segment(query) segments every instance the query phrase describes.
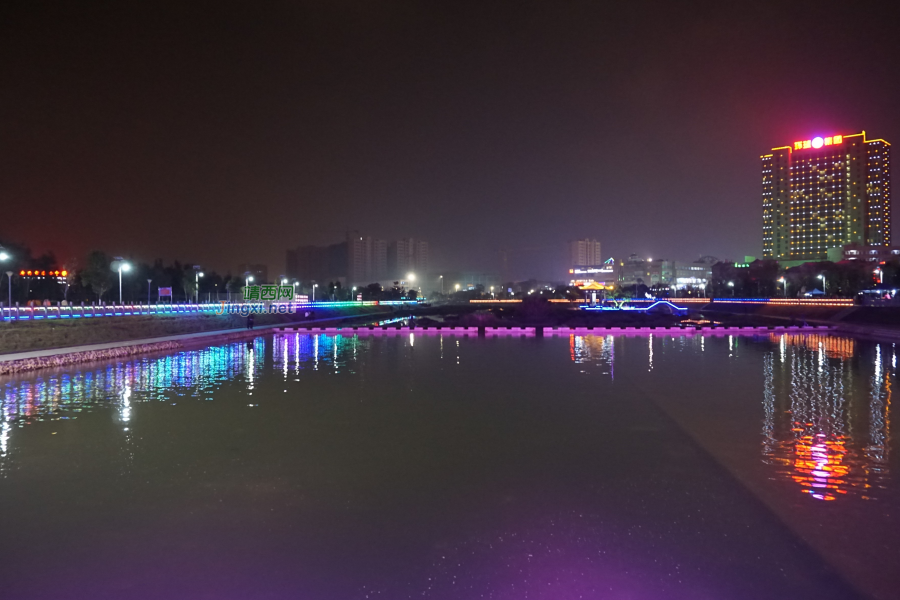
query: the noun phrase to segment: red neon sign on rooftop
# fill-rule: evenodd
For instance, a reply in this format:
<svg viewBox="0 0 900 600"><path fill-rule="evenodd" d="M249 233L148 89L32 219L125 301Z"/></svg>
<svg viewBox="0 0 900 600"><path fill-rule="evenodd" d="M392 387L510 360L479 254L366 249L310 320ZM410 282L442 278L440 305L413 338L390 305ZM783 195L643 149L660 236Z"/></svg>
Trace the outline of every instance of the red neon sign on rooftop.
<svg viewBox="0 0 900 600"><path fill-rule="evenodd" d="M810 140L800 141L794 142L794 150L809 149L818 149L827 146L842 144L843 139L843 135L836 135L823 138L821 137L816 137Z"/></svg>

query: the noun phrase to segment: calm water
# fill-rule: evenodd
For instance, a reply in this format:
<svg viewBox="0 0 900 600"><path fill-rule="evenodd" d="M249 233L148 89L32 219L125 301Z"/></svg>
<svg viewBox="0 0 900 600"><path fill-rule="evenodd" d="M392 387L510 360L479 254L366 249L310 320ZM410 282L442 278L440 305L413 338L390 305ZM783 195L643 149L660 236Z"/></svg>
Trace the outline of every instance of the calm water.
<svg viewBox="0 0 900 600"><path fill-rule="evenodd" d="M369 337L289 335L125 361L0 380L0 598L288 598L309 599L496 598L730 599L900 597L900 501L890 427L897 358L895 346L820 336L732 337L605 337L489 338L395 334Z"/></svg>

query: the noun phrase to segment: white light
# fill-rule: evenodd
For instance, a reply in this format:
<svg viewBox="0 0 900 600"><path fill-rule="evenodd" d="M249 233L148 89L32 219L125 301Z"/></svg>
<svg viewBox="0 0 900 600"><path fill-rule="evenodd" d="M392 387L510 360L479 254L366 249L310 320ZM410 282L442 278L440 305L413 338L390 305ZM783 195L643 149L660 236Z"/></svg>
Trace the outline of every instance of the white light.
<svg viewBox="0 0 900 600"><path fill-rule="evenodd" d="M131 268L130 264L128 263L123 263L119 266L121 270L126 272L130 270Z"/></svg>
<svg viewBox="0 0 900 600"><path fill-rule="evenodd" d="M7 252L3 251L0 251L0 260L4 261L9 259L11 257L10 256Z"/></svg>
<svg viewBox="0 0 900 600"><path fill-rule="evenodd" d="M414 273L409 273L407 276L407 280L410 281L415 281L416 278Z"/></svg>

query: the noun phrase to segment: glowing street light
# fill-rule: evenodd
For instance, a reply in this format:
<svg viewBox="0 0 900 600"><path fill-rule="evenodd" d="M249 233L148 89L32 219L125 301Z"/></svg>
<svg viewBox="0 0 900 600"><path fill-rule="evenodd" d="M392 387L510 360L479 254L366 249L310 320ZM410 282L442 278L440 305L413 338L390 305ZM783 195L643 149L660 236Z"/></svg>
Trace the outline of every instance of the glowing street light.
<svg viewBox="0 0 900 600"><path fill-rule="evenodd" d="M823 284L823 294L827 294L827 285L826 278L824 274L820 274L817 278L822 280Z"/></svg>
<svg viewBox="0 0 900 600"><path fill-rule="evenodd" d="M198 265L194 265L193 268L195 272L195 303L199 304L199 278L203 278L204 274L200 269L202 268Z"/></svg>
<svg viewBox="0 0 900 600"><path fill-rule="evenodd" d="M456 283L458 284L455 284L455 288L457 292L458 291L460 290L460 284Z"/></svg>
<svg viewBox="0 0 900 600"><path fill-rule="evenodd" d="M123 302L122 291L122 272L129 272L132 266L121 257L115 257L111 265L113 270L118 272L119 286L119 303L121 306Z"/></svg>
<svg viewBox="0 0 900 600"><path fill-rule="evenodd" d="M7 261L10 257L9 253L1 246L0 247L0 261Z"/></svg>
<svg viewBox="0 0 900 600"><path fill-rule="evenodd" d="M777 281L783 284L783 294L785 298L786 296L786 286L787 282L785 278L783 277L782 277Z"/></svg>
<svg viewBox="0 0 900 600"><path fill-rule="evenodd" d="M315 302L315 291L318 286L318 284L313 284L312 289L312 302Z"/></svg>
<svg viewBox="0 0 900 600"><path fill-rule="evenodd" d="M441 293L443 296L444 292L444 279L443 275L440 275L439 277L441 285Z"/></svg>
<svg viewBox="0 0 900 600"><path fill-rule="evenodd" d="M408 273L407 276L407 280L411 282L414 282L416 279L416 277L414 273Z"/></svg>
<svg viewBox="0 0 900 600"><path fill-rule="evenodd" d="M735 295L734 288L734 283L733 281L729 281L728 284L729 288L731 288L732 294L733 297Z"/></svg>

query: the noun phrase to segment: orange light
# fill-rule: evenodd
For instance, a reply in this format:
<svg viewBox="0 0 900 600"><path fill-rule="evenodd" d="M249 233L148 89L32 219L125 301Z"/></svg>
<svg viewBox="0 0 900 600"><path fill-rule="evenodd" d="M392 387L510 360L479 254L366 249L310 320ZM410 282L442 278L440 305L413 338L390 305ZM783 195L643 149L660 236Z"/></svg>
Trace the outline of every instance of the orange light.
<svg viewBox="0 0 900 600"><path fill-rule="evenodd" d="M67 271L65 270L64 269L61 273L61 274L63 277L67 276Z"/></svg>
<svg viewBox="0 0 900 600"><path fill-rule="evenodd" d="M46 271L41 271L41 275L44 276L46 276Z"/></svg>
<svg viewBox="0 0 900 600"><path fill-rule="evenodd" d="M827 146L832 145L833 141L833 138L831 137L825 137L824 140L824 145Z"/></svg>
<svg viewBox="0 0 900 600"><path fill-rule="evenodd" d="M794 143L794 148L799 150L803 148L803 143L802 141L798 141Z"/></svg>
<svg viewBox="0 0 900 600"><path fill-rule="evenodd" d="M27 275L30 276L32 275L32 271L28 270L30 271L27 271Z"/></svg>
<svg viewBox="0 0 900 600"><path fill-rule="evenodd" d="M803 148L805 149L809 149L812 147L812 143L811 140L805 140L803 143Z"/></svg>
<svg viewBox="0 0 900 600"><path fill-rule="evenodd" d="M833 137L833 143L836 144L841 144L842 142L842 135L836 135L834 136Z"/></svg>
<svg viewBox="0 0 900 600"><path fill-rule="evenodd" d="M24 276L25 275L25 271L23 270L20 271L20 276Z"/></svg>
<svg viewBox="0 0 900 600"><path fill-rule="evenodd" d="M569 272L570 274L574 274L574 269L570 269Z"/></svg>

